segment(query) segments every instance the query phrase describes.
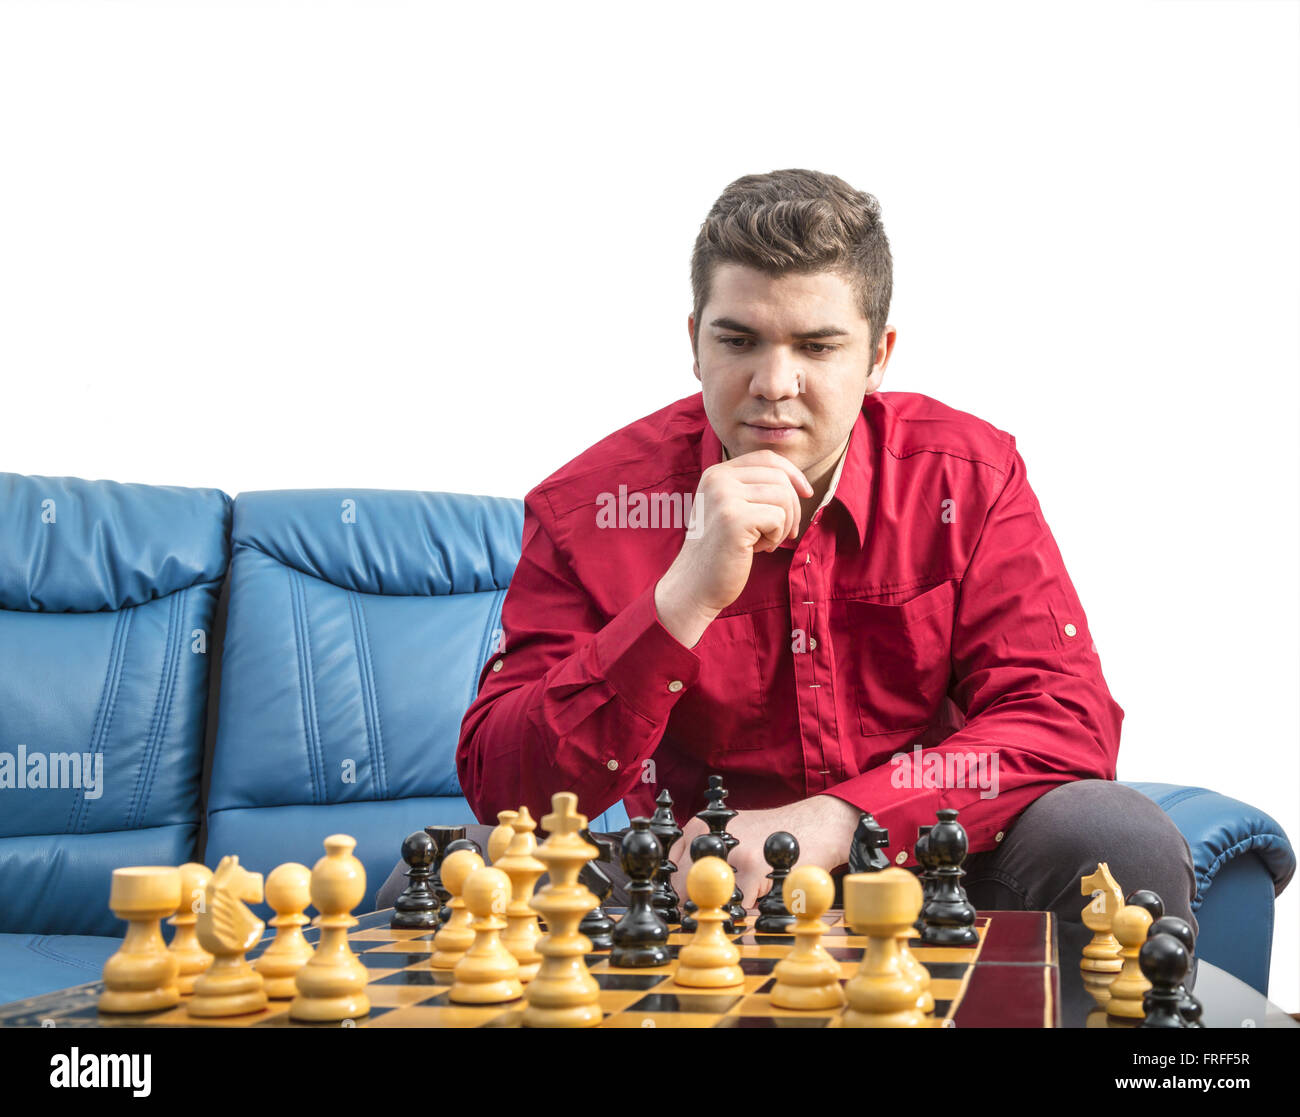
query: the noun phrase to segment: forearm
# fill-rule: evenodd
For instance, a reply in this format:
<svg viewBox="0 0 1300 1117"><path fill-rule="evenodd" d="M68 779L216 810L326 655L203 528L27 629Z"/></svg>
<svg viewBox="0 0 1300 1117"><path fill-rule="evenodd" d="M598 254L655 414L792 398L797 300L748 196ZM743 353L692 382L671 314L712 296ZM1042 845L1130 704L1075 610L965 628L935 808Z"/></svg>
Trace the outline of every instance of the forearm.
<svg viewBox="0 0 1300 1117"><path fill-rule="evenodd" d="M501 657L501 669L486 665L479 694L463 721L456 758L462 790L478 818L491 821L499 810L526 805L538 819L550 809L550 796L561 789L578 794L580 810L591 818L619 800L640 781L643 764L656 750L674 706L698 676L700 661L657 622L651 587L596 633L574 635L575 651L549 666L526 639Z"/></svg>
<svg viewBox="0 0 1300 1117"><path fill-rule="evenodd" d="M890 832L890 857L896 864L915 865L914 847L920 825L933 824L939 808L957 808L972 852L994 849L1020 813L1039 796L1059 785L1079 779L1114 779L1122 712L1102 686L1100 694L1089 680L1064 675L1052 693L1028 693L993 704L937 746L901 751L885 763L831 788L828 793L872 814Z"/></svg>

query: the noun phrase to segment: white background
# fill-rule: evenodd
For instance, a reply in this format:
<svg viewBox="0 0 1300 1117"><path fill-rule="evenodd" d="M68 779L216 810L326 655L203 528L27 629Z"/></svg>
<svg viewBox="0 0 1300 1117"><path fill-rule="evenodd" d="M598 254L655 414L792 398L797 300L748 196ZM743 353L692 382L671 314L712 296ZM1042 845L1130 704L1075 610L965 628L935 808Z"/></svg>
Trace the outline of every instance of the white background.
<svg viewBox="0 0 1300 1117"><path fill-rule="evenodd" d="M686 332L690 246L712 200L736 176L787 167L824 169L879 197L894 254L897 345L883 388L924 392L1012 432L1086 609L1113 693L1126 711L1119 777L1207 785L1269 811L1300 842L1298 254L1300 9L1286 0L1129 0L1119 3L597 3L457 5L422 3L41 3L0 4L0 470L241 489L344 486L464 491L516 496L609 431L696 390ZM1278 901L1271 997L1300 1010L1300 882Z"/></svg>

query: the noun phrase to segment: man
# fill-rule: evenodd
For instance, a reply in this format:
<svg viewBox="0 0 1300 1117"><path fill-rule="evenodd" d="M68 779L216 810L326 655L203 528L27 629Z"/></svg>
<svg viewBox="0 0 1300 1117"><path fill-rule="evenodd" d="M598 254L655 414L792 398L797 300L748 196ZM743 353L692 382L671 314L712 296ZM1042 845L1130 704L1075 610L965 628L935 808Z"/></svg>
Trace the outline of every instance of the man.
<svg viewBox="0 0 1300 1117"><path fill-rule="evenodd" d="M967 888L977 907L1051 909L1079 925L1079 877L1105 859L1124 889L1151 888L1194 927L1191 854L1177 829L1150 800L1113 782L1123 710L1110 696L1085 616L1030 486L1012 435L920 394L879 392L898 332L887 323L893 265L876 200L831 175L795 170L739 178L715 202L694 245L689 333L701 391L606 437L527 494L521 559L503 606L504 647L488 661L462 727L457 760L462 789L481 821L524 803L540 819L555 791L574 790L589 817L623 800L630 815L650 815L659 790L669 788L686 833L674 849L680 893L709 773L723 774L740 844L731 857L748 906L768 889L762 844L777 829L797 835L803 863L841 869L862 810L889 830L892 861L913 869L916 833L942 807L957 808L970 840Z"/></svg>

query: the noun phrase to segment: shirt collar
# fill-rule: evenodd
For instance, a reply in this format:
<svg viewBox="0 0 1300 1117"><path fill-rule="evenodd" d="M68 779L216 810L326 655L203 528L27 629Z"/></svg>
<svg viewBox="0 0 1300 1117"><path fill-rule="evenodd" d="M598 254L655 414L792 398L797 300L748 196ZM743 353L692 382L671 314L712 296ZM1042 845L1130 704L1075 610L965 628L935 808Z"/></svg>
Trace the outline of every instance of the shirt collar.
<svg viewBox="0 0 1300 1117"><path fill-rule="evenodd" d="M825 507L834 497L846 509L854 525L860 547L865 545L872 461L871 456L872 424L867 415L867 409L879 406L872 393L866 396L851 432L847 448L842 456L820 507ZM706 415L700 445L701 471L726 459L725 450Z"/></svg>

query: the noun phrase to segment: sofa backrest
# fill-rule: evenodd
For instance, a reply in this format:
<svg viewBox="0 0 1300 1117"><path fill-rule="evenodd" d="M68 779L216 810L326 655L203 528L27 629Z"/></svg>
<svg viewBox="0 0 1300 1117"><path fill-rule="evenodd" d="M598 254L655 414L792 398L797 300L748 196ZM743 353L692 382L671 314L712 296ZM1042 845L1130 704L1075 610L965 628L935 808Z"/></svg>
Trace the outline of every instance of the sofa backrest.
<svg viewBox="0 0 1300 1117"><path fill-rule="evenodd" d="M233 852L253 870L264 872L287 860L312 865L323 854L322 839L335 831L352 834L367 872L366 911L396 861L404 835L425 825L474 821L457 783L455 753L462 715L474 697L479 673L495 642L504 595L521 550L522 502L511 499L389 490L289 490L242 493L235 499L228 611L222 652L220 701L208 796L207 864Z"/></svg>
<svg viewBox="0 0 1300 1117"><path fill-rule="evenodd" d="M194 859L200 814L199 799L213 614L228 558L231 500L221 491L0 473L0 932L117 934L122 926L107 906L112 869L125 865L175 865Z"/></svg>

